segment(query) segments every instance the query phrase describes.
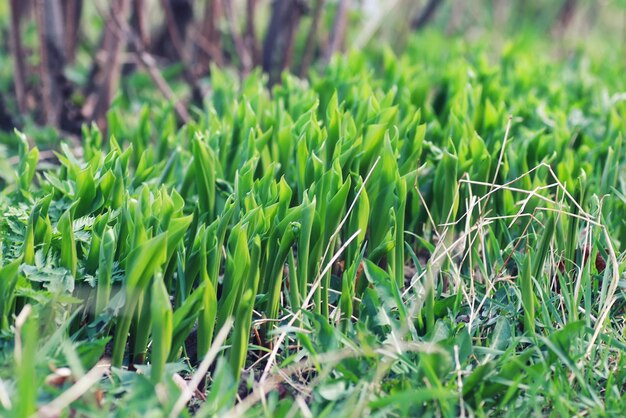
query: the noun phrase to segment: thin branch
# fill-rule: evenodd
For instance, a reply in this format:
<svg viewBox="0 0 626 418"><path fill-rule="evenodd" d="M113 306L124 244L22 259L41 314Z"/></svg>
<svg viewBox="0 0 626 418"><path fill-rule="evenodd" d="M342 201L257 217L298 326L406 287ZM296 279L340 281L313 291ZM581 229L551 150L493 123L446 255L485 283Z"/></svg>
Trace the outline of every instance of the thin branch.
<svg viewBox="0 0 626 418"><path fill-rule="evenodd" d="M105 19L106 24L102 42L102 50L95 58L101 60L94 72L94 76L96 88L94 92L88 98L82 112L88 119L93 120L102 128L105 124L105 115L108 110L121 75L121 56L126 47L127 40L125 36L120 36L114 25L115 19L127 19L130 0L112 0L109 12L109 16Z"/></svg>
<svg viewBox="0 0 626 418"><path fill-rule="evenodd" d="M200 65L205 68L208 67L208 61L212 60L219 65L223 65L224 59L221 48L220 35L218 28L218 21L222 13L222 0L208 0L205 9L203 21L200 28L196 33L192 31L192 35L198 46L202 49L205 54L201 56Z"/></svg>
<svg viewBox="0 0 626 418"><path fill-rule="evenodd" d="M138 61L147 72L157 87L162 93L168 101L172 102L175 110L184 123L190 122L191 118L184 105L178 100L159 70L152 55L145 51L140 41L125 21L117 19L117 17L113 16L111 28L117 37L124 38L128 40L134 48L136 57Z"/></svg>
<svg viewBox="0 0 626 418"><path fill-rule="evenodd" d="M224 63L221 49L204 36L202 32L193 28L191 29L190 36L195 45L201 49L207 57L214 61L218 66L223 66ZM208 63L201 59L199 67L208 68Z"/></svg>
<svg viewBox="0 0 626 418"><path fill-rule="evenodd" d="M439 8L443 3L443 0L429 0L421 12L411 23L412 29L416 30L420 30L430 22L436 13Z"/></svg>
<svg viewBox="0 0 626 418"><path fill-rule="evenodd" d="M139 61L150 76L159 90L163 93L167 100L173 103L174 109L184 123L190 122L191 118L186 108L181 101L177 99L175 95L161 74L160 70L157 68L155 60L151 55L144 51L140 51L136 54L139 59Z"/></svg>

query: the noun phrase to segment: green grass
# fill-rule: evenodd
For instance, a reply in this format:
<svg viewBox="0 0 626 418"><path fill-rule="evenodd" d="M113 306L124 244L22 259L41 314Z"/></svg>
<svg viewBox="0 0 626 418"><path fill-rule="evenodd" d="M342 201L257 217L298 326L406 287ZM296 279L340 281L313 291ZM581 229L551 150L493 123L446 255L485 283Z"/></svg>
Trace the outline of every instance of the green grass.
<svg viewBox="0 0 626 418"><path fill-rule="evenodd" d="M536 52L534 44L508 43L501 54L428 35L414 41L400 57L383 50L349 54L306 82L288 75L270 92L258 71L240 82L231 73L212 70L212 93L203 109L193 109L194 121L178 129L170 105L146 107L136 114L120 106L110 112L107 135L85 127L81 159L64 145L58 155L60 165L37 170L38 155L22 135L18 166L0 195L1 303L0 408L10 417L61 409L64 417L72 410L83 416L233 415L238 416L405 416L622 414L625 373L623 245L626 239L623 133L626 119L621 64L587 60L583 53L559 64ZM191 392L181 390L180 380L191 381ZM56 380L64 369L71 377Z"/></svg>

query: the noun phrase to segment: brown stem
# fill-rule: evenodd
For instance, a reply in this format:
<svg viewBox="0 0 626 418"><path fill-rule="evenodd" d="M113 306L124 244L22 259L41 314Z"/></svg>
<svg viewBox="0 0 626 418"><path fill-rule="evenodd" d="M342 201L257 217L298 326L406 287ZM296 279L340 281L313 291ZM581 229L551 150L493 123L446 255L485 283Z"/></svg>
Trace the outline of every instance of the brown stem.
<svg viewBox="0 0 626 418"><path fill-rule="evenodd" d="M224 62L221 50L218 46L211 42L200 32L196 30L192 29L190 35L192 39L196 46L200 48L208 58L212 60L219 66L223 66ZM200 60L199 65L200 67L207 68L209 63L205 60Z"/></svg>
<svg viewBox="0 0 626 418"><path fill-rule="evenodd" d="M10 45L13 58L13 72L15 92L18 108L21 113L25 113L27 108L26 101L26 93L25 78L27 77L25 64L24 60L25 56L22 45L21 32L21 19L23 7L25 2L18 0L11 0L10 5Z"/></svg>
<svg viewBox="0 0 626 418"><path fill-rule="evenodd" d="M135 27L139 37L139 40L145 48L150 43L150 39L148 26L146 20L146 7L145 0L134 0L132 22L133 20L133 27Z"/></svg>
<svg viewBox="0 0 626 418"><path fill-rule="evenodd" d="M196 62L201 71L205 71L209 68L211 60L219 66L223 65L224 59L221 47L220 37L220 33L218 29L218 23L219 19L222 14L222 0L207 0L202 21L198 25L197 29L191 31L192 39L196 46L200 48L201 52L198 56Z"/></svg>
<svg viewBox="0 0 626 418"><path fill-rule="evenodd" d="M117 38L123 38L128 40L131 44L134 50L134 54L140 64L148 73L157 87L162 93L168 101L172 102L175 110L179 116L185 123L190 121L191 119L185 107L176 97L159 70L154 57L145 51L140 41L135 34L129 27L126 21L119 19L113 14L111 17L111 30Z"/></svg>

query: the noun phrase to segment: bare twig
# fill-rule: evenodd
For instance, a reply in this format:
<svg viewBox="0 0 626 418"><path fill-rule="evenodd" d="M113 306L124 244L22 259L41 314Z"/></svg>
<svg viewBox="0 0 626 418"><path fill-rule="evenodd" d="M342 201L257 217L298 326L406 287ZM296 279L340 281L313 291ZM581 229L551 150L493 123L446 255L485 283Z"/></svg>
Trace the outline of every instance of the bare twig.
<svg viewBox="0 0 626 418"><path fill-rule="evenodd" d="M145 51L141 43L134 33L130 29L125 21L120 20L113 16L111 29L114 31L117 37L123 37L130 42L135 50L135 55L138 61L147 72L157 87L167 99L173 103L174 109L184 122L189 122L191 118L185 107L176 97L159 70L152 55Z"/></svg>
<svg viewBox="0 0 626 418"><path fill-rule="evenodd" d="M200 30L196 31L199 33L192 33L194 40L205 53L199 61L202 67L208 67L208 61L212 60L221 66L224 61L222 52L220 38L220 32L218 28L218 23L219 19L222 14L222 0L208 0L205 9L203 21Z"/></svg>
<svg viewBox="0 0 626 418"><path fill-rule="evenodd" d="M121 72L121 56L126 47L127 40L125 36L119 36L119 31L115 30L115 20L126 20L128 15L130 0L112 0L108 16L102 42L102 51L96 55L96 59L101 59L95 71L96 89L87 99L83 109L83 113L88 119L95 120L98 125L102 127L105 125L105 115L109 107L120 78Z"/></svg>
<svg viewBox="0 0 626 418"><path fill-rule="evenodd" d="M182 102L175 97L175 95L160 72L153 57L144 51L142 51L135 54L144 68L148 73L157 87L163 94L167 100L173 102L174 109L185 124L191 120L190 116Z"/></svg>
<svg viewBox="0 0 626 418"><path fill-rule="evenodd" d="M202 32L196 29L192 28L190 32L190 36L197 47L199 47L206 56L215 62L218 66L222 66L224 63L221 49L215 44L211 42L204 36ZM198 60L200 65L198 66L201 68L208 68L208 61L204 60Z"/></svg>

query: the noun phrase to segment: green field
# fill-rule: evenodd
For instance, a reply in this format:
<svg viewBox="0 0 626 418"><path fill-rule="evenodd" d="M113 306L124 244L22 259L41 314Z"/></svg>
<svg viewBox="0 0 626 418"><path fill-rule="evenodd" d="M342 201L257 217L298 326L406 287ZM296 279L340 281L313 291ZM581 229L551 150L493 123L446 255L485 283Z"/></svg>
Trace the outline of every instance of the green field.
<svg viewBox="0 0 626 418"><path fill-rule="evenodd" d="M210 91L203 106L189 107L190 121L181 125L171 102L153 97L140 105L121 95L108 114L106 132L84 124L79 156L71 142L46 143L45 159L35 146L47 132L4 134L0 164L0 412L9 417L98 416L151 417L169 416L330 417L391 416L623 416L626 412L625 266L626 190L624 135L626 128L626 82L623 56L586 47L559 52L532 35L501 43L459 40L428 31L411 37L401 53L382 46L334 57L327 67L313 70L307 79L284 73L280 82L269 88L267 75L256 69L242 79L227 69L211 68Z"/></svg>

